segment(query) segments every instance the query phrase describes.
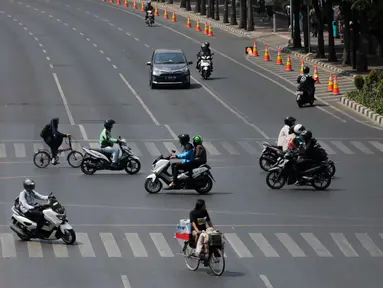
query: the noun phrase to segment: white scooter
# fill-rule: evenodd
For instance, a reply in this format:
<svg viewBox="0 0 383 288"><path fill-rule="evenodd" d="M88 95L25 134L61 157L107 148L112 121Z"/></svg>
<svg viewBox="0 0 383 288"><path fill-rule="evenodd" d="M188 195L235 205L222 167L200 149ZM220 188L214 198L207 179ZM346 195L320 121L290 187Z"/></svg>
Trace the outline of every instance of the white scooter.
<svg viewBox="0 0 383 288"><path fill-rule="evenodd" d="M211 55L201 56L200 63L200 67L199 71L203 79L206 80L210 77L212 69L211 68L212 57L214 54L213 52Z"/></svg>
<svg viewBox="0 0 383 288"><path fill-rule="evenodd" d="M185 190L194 190L203 195L209 193L213 186L213 181L216 182L210 171L211 167L207 164L204 164L199 167L194 169L191 171L185 171L178 176L177 187L174 189ZM173 178L171 174L167 171L171 164L170 160L170 156L164 158L162 154L157 158L155 159L152 166L152 171L153 173L147 176L145 183L145 189L148 193L153 194L157 193L161 190L163 186L163 182L168 185L172 182ZM171 153L175 153L174 149Z"/></svg>
<svg viewBox="0 0 383 288"><path fill-rule="evenodd" d="M152 11L150 10L147 11L148 15L148 20L147 18L146 22L148 26L152 26L153 23L154 25L154 16Z"/></svg>
<svg viewBox="0 0 383 288"><path fill-rule="evenodd" d="M58 202L54 196L50 192L47 204L42 204L41 208L44 216L45 222L39 235L34 236L33 233L37 226L37 223L29 219L23 214L19 208L19 198L17 197L12 208L13 214L11 218L10 228L16 233L21 240L27 241L33 238L52 240L62 239L66 244L71 245L75 243L76 239L76 235L72 227L68 222L65 208Z"/></svg>

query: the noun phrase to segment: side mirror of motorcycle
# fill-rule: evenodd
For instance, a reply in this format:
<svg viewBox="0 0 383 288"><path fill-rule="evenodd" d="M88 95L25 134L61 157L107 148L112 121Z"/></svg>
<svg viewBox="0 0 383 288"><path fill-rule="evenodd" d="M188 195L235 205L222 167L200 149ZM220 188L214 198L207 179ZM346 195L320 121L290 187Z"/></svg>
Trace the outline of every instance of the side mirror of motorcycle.
<svg viewBox="0 0 383 288"><path fill-rule="evenodd" d="M151 62L149 61L150 62L146 62L147 67L148 66L151 66Z"/></svg>
<svg viewBox="0 0 383 288"><path fill-rule="evenodd" d="M189 65L193 64L193 61L188 61L188 65Z"/></svg>
<svg viewBox="0 0 383 288"><path fill-rule="evenodd" d="M50 192L49 197L48 195L49 198L52 197L53 193L54 192Z"/></svg>
<svg viewBox="0 0 383 288"><path fill-rule="evenodd" d="M172 153L176 153L176 150L171 150Z"/></svg>

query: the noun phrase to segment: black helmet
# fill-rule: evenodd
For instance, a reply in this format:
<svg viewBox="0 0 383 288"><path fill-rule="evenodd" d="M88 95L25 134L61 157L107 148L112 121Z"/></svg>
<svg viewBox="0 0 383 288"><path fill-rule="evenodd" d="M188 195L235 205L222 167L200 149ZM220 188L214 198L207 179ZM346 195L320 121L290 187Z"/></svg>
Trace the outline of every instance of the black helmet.
<svg viewBox="0 0 383 288"><path fill-rule="evenodd" d="M205 200L201 199L198 199L196 202L195 206L195 210L200 210L205 204Z"/></svg>
<svg viewBox="0 0 383 288"><path fill-rule="evenodd" d="M184 146L188 143L190 142L190 138L189 134L180 134L182 135L178 135L178 138L181 145Z"/></svg>
<svg viewBox="0 0 383 288"><path fill-rule="evenodd" d="M304 130L301 134L300 136L304 139L305 142L307 142L312 139L312 135L313 136L311 131L308 130Z"/></svg>
<svg viewBox="0 0 383 288"><path fill-rule="evenodd" d="M206 45L207 49L208 48L210 47L210 43L207 41L203 44Z"/></svg>
<svg viewBox="0 0 383 288"><path fill-rule="evenodd" d="M31 179L28 178L24 180L23 185L25 190L29 192L33 191L35 188L35 182Z"/></svg>
<svg viewBox="0 0 383 288"><path fill-rule="evenodd" d="M296 120L294 117L289 116L285 118L284 121L285 125L291 126L290 127L294 125Z"/></svg>
<svg viewBox="0 0 383 288"><path fill-rule="evenodd" d="M185 150L188 151L193 149L193 145L191 143L187 143L185 146Z"/></svg>
<svg viewBox="0 0 383 288"><path fill-rule="evenodd" d="M303 71L304 74L308 74L310 72L310 68L308 66L304 66Z"/></svg>
<svg viewBox="0 0 383 288"><path fill-rule="evenodd" d="M106 120L104 123L104 127L109 130L110 130L112 129L114 124L117 123L112 119L108 119L110 120Z"/></svg>
<svg viewBox="0 0 383 288"><path fill-rule="evenodd" d="M202 51L203 50L207 48L207 46L204 42L201 46Z"/></svg>

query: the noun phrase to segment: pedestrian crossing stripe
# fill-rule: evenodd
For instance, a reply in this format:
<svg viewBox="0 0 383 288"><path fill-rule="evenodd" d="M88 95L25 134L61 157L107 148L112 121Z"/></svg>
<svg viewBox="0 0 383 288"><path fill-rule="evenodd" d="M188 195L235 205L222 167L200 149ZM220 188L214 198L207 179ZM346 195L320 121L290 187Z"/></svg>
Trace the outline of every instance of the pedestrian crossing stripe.
<svg viewBox="0 0 383 288"><path fill-rule="evenodd" d="M329 155L342 154L349 155L362 154L370 156L383 153L383 142L373 140L369 141L365 140L359 141L332 141L328 140L324 141L318 140L319 144L326 150ZM204 141L204 145L209 156L214 157L223 155L236 156L243 155L260 156L263 148L262 141L253 141L248 141L214 142ZM21 159L26 158L32 159L34 153L41 149L50 149L42 143L18 143L6 142L0 144L0 159L11 158ZM152 142L147 141L143 142L127 142L132 149L135 155L140 157L143 156L157 157L161 154L168 155L171 150L176 150L176 153L180 153L176 142ZM83 142L79 143L73 143L73 149L83 153L82 147L100 148L98 142ZM59 154L59 158L66 158L71 151L67 151Z"/></svg>
<svg viewBox="0 0 383 288"><path fill-rule="evenodd" d="M68 246L61 241L31 241L25 242L20 240L12 233L0 233L0 252L1 258L45 258L49 257L62 258L78 257L87 258L105 257L110 258L147 258L151 257L172 258L181 252L183 241L174 238L174 236L156 232L150 233L121 233L117 235L112 233L89 233L76 232L77 244ZM383 246L383 233L376 234L372 237L366 233L356 233L348 235L348 239L343 233L329 233L329 235L321 235L320 239L313 233L292 234L284 233L276 233L270 234L266 237L263 233L253 233L243 234L241 239L237 233L225 233L225 257L250 258L264 257L269 258L281 258L285 257L300 258L307 258L313 255L322 258L346 257L347 258L366 257L383 258L383 252L378 245Z"/></svg>

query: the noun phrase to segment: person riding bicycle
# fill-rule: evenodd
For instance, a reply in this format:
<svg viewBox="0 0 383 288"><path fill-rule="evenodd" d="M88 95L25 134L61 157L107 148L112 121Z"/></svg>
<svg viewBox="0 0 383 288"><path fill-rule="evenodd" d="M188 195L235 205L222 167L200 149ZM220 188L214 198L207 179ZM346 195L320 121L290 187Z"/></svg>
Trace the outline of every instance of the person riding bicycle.
<svg viewBox="0 0 383 288"><path fill-rule="evenodd" d="M58 131L59 119L60 118L53 118L50 123L50 124L45 125L45 126L41 132L40 135L43 139L46 144L51 148L52 158L51 164L55 165L59 164L59 159L57 156L59 147L60 147L63 141L63 138L68 137L71 135L69 134L64 134Z"/></svg>
<svg viewBox="0 0 383 288"><path fill-rule="evenodd" d="M192 167L195 168L207 163L207 155L205 147L202 145L203 141L202 137L199 135L198 135L193 138L194 154L195 154L193 163Z"/></svg>
<svg viewBox="0 0 383 288"><path fill-rule="evenodd" d="M151 4L151 0L150 0L146 2L145 11L146 15L145 16L145 21L149 20L148 19L148 11L153 11L154 9L154 8ZM154 14L152 14L153 18L154 21Z"/></svg>
<svg viewBox="0 0 383 288"><path fill-rule="evenodd" d="M104 122L104 128L102 131L100 135L99 142L101 150L106 153L111 153L112 155L112 163L111 167L118 168L119 152L120 152L119 148L115 148L112 146L116 143L119 143L119 139L115 138L112 137L111 132L112 129L114 124L116 123L113 119L109 119Z"/></svg>

